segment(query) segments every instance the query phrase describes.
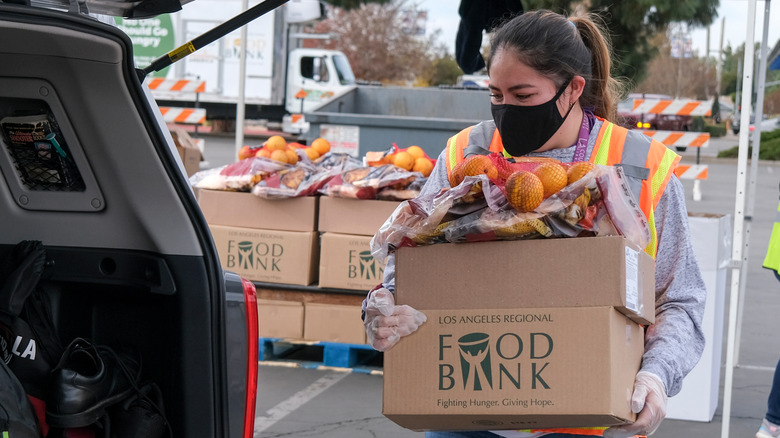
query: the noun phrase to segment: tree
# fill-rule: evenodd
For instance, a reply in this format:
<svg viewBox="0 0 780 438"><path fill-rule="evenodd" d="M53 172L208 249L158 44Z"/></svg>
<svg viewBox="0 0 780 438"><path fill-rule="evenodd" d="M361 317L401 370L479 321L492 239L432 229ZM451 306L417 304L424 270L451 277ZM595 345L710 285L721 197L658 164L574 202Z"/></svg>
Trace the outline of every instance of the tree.
<svg viewBox="0 0 780 438"><path fill-rule="evenodd" d="M401 13L404 7L404 2L393 2L385 4L362 4L358 8L350 10L335 8L329 12L329 18L317 24L313 30L318 33L329 33L338 36L335 40L307 42L307 46L342 50L349 59L357 79L370 81L399 82L414 82L434 57L434 50L442 50L435 43L438 31L426 37L404 34L401 25Z"/></svg>
<svg viewBox="0 0 780 438"><path fill-rule="evenodd" d="M443 55L438 56L429 63L425 68L419 78L419 84L427 86L448 85L452 85L456 83L459 76L463 75L463 72L458 65L454 57L448 52Z"/></svg>
<svg viewBox="0 0 780 438"><path fill-rule="evenodd" d="M585 9L596 13L601 16L611 36L615 58L613 75L624 78L628 83L640 83L647 72L647 64L659 53L650 41L655 34L665 32L668 25L674 22L682 22L690 26L705 26L710 24L717 15L718 0L635 0L627 1L605 0L525 0L524 4L529 9L543 8L569 14L576 9Z"/></svg>
<svg viewBox="0 0 780 438"><path fill-rule="evenodd" d="M671 58L671 43L669 37L664 33L656 35L651 41L651 45L660 53L648 64L646 78L631 91L638 93L666 94L675 97L708 100L713 97L717 86L716 73L716 66L713 60L700 58Z"/></svg>

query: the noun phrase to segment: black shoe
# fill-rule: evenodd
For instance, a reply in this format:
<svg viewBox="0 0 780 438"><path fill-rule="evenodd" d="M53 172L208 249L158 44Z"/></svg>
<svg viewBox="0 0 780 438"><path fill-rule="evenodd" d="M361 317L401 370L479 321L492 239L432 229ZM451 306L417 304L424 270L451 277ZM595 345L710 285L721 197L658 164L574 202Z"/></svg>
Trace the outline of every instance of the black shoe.
<svg viewBox="0 0 780 438"><path fill-rule="evenodd" d="M108 411L108 416L110 420L110 438L155 438L172 437L172 433L164 414L162 394L158 386L154 383L149 382L141 386L138 392L131 394L129 398L120 403L113 405Z"/></svg>
<svg viewBox="0 0 780 438"><path fill-rule="evenodd" d="M87 426L94 423L105 414L107 408L125 399L135 390L140 374L140 361L128 354L119 354L110 348L94 344L84 338L75 338L66 349L59 363L52 372L51 393L46 406L46 420L49 425L56 428L73 428Z"/></svg>

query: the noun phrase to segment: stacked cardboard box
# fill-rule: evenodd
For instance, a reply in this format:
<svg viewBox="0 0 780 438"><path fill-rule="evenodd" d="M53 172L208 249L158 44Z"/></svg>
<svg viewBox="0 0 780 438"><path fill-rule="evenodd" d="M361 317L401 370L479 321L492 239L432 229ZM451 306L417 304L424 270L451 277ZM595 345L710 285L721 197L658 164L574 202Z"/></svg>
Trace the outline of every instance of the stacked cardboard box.
<svg viewBox="0 0 780 438"><path fill-rule="evenodd" d="M396 255L396 303L408 304L426 314L427 322L384 354L383 414L403 427L415 430L489 430L611 426L635 421L629 405L635 376L639 368L644 348L643 326L654 321L654 260L621 236L448 244L399 249Z"/></svg>
<svg viewBox="0 0 780 438"><path fill-rule="evenodd" d="M306 197L272 200L262 199L250 193L208 190L200 190L198 196L200 207L210 227L223 267L240 275L248 280L308 286L316 281L319 251L317 227L317 197Z"/></svg>
<svg viewBox="0 0 780 438"><path fill-rule="evenodd" d="M358 295L331 292L324 293L258 288L258 300L260 336L270 338L300 339L310 341L362 344L366 343L365 331L360 317L362 296Z"/></svg>
<svg viewBox="0 0 780 438"><path fill-rule="evenodd" d="M361 200L330 197L320 197L318 228L321 233L320 247L319 287L364 291L367 292L382 281L384 269L372 256L369 243L374 234L397 207L399 202L375 200ZM360 308L355 306L342 306L331 304L306 304L305 338L350 343L366 343L365 331L360 316Z"/></svg>
<svg viewBox="0 0 780 438"><path fill-rule="evenodd" d="M394 201L348 199L332 197L321 197L319 214L318 229L322 232L319 277L319 287L326 287L367 291L382 282L384 267L375 261L370 252L370 240L399 204Z"/></svg>

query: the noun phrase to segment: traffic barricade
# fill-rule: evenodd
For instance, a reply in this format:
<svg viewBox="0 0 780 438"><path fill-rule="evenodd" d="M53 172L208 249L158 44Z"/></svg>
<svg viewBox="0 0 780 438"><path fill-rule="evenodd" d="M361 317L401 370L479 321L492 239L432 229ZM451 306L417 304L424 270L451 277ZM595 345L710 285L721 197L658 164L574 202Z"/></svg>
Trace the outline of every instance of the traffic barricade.
<svg viewBox="0 0 780 438"><path fill-rule="evenodd" d="M707 165L700 164L700 148L709 146L710 133L701 132L674 131L642 130L644 134L670 147L674 147L679 151L683 151L688 147L697 147L696 165L679 165L675 173L680 179L694 179L693 196L693 201L701 201L701 194L700 181L707 178ZM694 116L711 116L712 102L687 99L675 99L671 100L655 99L634 99L633 112L639 114Z"/></svg>
<svg viewBox="0 0 780 438"><path fill-rule="evenodd" d="M159 108L164 120L168 124L194 125L194 137L192 141L198 148L203 155L205 147L203 138L198 138L198 128L205 125L207 118L207 109L199 107L199 94L205 92L206 88L205 80L185 79L149 78L144 82L152 92L156 99L166 99L181 93L194 93L195 99L193 108L163 106Z"/></svg>

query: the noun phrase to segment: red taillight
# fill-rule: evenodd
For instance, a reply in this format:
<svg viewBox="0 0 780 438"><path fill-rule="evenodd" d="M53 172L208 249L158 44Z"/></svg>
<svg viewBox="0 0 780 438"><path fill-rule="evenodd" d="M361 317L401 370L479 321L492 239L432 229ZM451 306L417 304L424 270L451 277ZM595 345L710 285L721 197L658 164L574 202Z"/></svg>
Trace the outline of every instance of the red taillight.
<svg viewBox="0 0 780 438"><path fill-rule="evenodd" d="M245 405L244 434L244 438L252 438L254 434L255 415L258 377L258 350L259 346L258 315L256 289L253 283L247 280L242 278L242 282L246 311L247 335L247 360L246 383L247 387Z"/></svg>

